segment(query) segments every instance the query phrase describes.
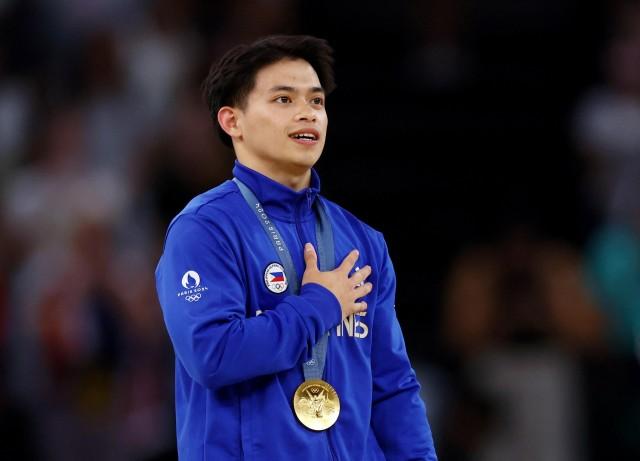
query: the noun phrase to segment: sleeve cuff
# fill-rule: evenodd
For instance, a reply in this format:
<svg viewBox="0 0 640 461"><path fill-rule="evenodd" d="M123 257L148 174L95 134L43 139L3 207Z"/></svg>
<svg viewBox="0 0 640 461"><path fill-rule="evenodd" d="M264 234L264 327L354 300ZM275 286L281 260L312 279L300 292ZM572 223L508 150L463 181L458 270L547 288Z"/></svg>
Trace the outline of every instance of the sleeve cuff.
<svg viewBox="0 0 640 461"><path fill-rule="evenodd" d="M328 289L316 283L309 283L302 286L298 296L290 296L285 301L292 305L305 319L310 331L314 334L316 341L331 328L339 324L342 319L342 310L339 302L335 295Z"/></svg>

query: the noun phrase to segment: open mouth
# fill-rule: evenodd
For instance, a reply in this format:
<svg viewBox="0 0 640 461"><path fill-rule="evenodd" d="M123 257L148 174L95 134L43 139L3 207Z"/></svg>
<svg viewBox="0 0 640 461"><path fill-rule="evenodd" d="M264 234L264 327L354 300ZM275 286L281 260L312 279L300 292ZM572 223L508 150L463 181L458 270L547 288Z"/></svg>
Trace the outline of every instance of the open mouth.
<svg viewBox="0 0 640 461"><path fill-rule="evenodd" d="M301 132L299 133L294 133L288 136L290 137L290 138L298 140L310 142L311 141L317 141L319 137L315 134L310 132Z"/></svg>

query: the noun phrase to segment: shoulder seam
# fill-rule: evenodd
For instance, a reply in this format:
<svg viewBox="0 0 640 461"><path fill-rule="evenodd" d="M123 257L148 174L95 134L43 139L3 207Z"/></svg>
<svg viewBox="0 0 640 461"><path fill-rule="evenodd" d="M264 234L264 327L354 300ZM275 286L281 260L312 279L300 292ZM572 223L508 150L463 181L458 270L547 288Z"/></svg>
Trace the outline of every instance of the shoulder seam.
<svg viewBox="0 0 640 461"><path fill-rule="evenodd" d="M199 205L199 206L189 213L184 213L187 214L193 214L200 215L200 210L205 206L210 204L211 203L224 198L225 197L230 194L237 193L237 188L236 190L232 190L225 192L225 193L218 196L214 197Z"/></svg>

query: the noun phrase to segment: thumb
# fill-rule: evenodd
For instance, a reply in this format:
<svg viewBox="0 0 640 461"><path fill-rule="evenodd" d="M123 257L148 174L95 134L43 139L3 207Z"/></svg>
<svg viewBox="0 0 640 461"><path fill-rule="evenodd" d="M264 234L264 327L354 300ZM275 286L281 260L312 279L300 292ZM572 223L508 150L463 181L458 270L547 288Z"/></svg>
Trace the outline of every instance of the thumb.
<svg viewBox="0 0 640 461"><path fill-rule="evenodd" d="M306 243L304 249L304 258L307 270L312 269L318 270L317 261L317 255L313 246L311 243Z"/></svg>

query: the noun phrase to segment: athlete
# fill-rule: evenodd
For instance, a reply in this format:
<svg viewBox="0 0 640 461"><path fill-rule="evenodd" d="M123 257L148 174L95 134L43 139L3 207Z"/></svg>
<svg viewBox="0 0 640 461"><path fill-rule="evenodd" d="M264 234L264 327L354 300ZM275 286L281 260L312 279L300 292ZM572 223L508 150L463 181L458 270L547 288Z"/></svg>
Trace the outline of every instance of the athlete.
<svg viewBox="0 0 640 461"><path fill-rule="evenodd" d="M326 41L308 36L270 36L248 45L235 47L213 65L202 87L220 136L237 154L232 179L194 198L174 219L168 229L163 252L156 271L157 289L167 329L176 354L175 389L179 460L306 460L313 461L436 460L433 440L415 374L408 359L401 330L395 314L395 275L383 236L339 206L319 195L320 180L313 167L323 151L327 130L326 97L334 88L332 51Z"/></svg>

